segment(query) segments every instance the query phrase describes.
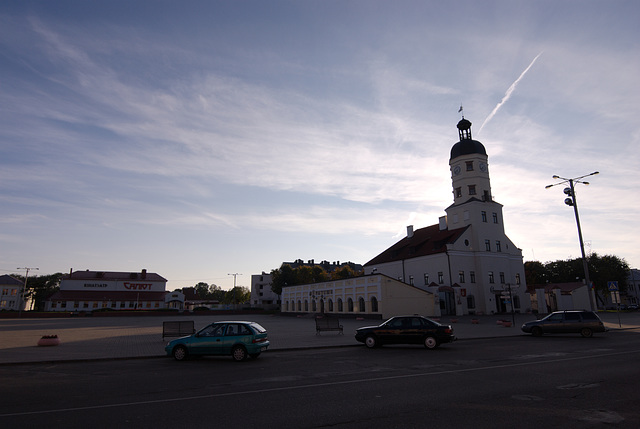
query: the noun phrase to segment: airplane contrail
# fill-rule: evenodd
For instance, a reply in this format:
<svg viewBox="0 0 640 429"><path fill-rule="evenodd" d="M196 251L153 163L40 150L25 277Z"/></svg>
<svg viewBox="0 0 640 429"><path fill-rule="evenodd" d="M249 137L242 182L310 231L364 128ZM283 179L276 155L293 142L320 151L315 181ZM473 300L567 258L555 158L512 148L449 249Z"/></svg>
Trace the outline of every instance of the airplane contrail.
<svg viewBox="0 0 640 429"><path fill-rule="evenodd" d="M508 89L502 99L487 117L484 121L479 129L478 134L481 132L483 127L494 117L497 112L511 96L517 85L523 78L543 52L540 52L532 61L529 65L512 84Z"/></svg>

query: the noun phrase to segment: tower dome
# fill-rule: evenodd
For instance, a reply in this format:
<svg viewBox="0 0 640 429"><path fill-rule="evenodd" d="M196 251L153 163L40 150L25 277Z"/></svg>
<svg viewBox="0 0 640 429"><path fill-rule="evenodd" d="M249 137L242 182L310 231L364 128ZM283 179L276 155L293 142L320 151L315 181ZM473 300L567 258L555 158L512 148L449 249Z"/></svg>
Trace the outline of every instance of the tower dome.
<svg viewBox="0 0 640 429"><path fill-rule="evenodd" d="M476 154L487 155L485 148L481 142L472 139L471 134L471 122L463 117L457 125L459 132L460 141L458 142L452 147L451 152L450 161L458 157L463 155Z"/></svg>

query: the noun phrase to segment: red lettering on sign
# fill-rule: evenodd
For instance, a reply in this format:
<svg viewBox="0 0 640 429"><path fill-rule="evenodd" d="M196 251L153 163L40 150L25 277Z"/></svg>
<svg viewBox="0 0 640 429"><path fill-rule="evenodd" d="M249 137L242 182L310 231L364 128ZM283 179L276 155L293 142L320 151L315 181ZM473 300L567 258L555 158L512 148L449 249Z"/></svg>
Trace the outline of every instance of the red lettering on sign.
<svg viewBox="0 0 640 429"><path fill-rule="evenodd" d="M152 284L134 283L125 282L124 285L125 288L131 290L151 290Z"/></svg>

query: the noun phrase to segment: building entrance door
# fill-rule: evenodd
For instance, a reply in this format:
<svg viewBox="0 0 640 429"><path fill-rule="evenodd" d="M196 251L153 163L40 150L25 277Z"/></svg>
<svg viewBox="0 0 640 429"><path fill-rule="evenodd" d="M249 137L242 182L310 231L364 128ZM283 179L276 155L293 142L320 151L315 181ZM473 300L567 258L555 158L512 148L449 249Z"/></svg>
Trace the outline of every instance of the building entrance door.
<svg viewBox="0 0 640 429"><path fill-rule="evenodd" d="M455 315L456 311L454 293L452 290L441 290L439 293L440 309L442 315Z"/></svg>

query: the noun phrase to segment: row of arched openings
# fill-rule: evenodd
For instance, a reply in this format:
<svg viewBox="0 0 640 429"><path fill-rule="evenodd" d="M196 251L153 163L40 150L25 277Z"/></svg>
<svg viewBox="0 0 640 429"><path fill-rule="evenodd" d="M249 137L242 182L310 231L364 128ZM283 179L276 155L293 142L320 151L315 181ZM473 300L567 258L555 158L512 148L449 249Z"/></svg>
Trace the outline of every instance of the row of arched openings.
<svg viewBox="0 0 640 429"><path fill-rule="evenodd" d="M345 312L344 308L345 306L342 298L338 298L334 307L334 301L330 297L326 302L322 299L318 300L298 300L284 301L285 311L314 312L337 312L341 313ZM358 312L363 313L367 312L365 298L360 297L357 302L358 308ZM370 299L370 312L374 313L378 312L378 301L375 296ZM352 298L348 298L346 302L346 312L354 312L354 302Z"/></svg>

